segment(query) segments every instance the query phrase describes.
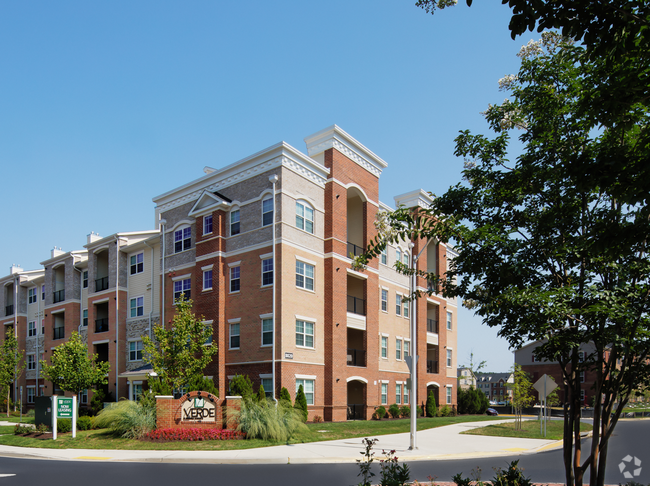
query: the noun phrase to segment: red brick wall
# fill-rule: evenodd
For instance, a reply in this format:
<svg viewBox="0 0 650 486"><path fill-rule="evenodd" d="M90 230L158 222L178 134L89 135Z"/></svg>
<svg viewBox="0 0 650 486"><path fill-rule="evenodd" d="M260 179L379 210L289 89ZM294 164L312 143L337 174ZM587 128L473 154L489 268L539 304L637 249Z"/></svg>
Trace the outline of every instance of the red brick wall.
<svg viewBox="0 0 650 486"><path fill-rule="evenodd" d="M177 400L172 397L162 396L156 397L157 411L157 423L156 425L158 429L167 428L229 428L234 429L237 425L234 421L228 419L228 411L234 409L239 410L241 406L240 397L230 397L221 400L216 397L205 392L196 391L185 394ZM210 397L216 406L215 410L216 418L215 422L185 421L181 420L182 404L189 399L200 396L210 400Z"/></svg>

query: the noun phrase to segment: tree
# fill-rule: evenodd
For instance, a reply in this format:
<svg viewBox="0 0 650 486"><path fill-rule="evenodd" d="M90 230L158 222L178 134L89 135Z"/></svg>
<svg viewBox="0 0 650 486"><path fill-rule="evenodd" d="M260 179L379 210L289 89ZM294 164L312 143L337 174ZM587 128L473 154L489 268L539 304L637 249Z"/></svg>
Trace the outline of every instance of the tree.
<svg viewBox="0 0 650 486"><path fill-rule="evenodd" d="M512 405L515 411L515 430L521 430L522 426L522 422L523 408L530 406L533 401L532 391L533 387L529 374L524 371L519 364L515 364L513 368L514 382L511 386L512 394Z"/></svg>
<svg viewBox="0 0 650 486"><path fill-rule="evenodd" d="M284 402L290 406L291 406L291 397L289 392L287 388L286 387L282 387L280 393L279 401Z"/></svg>
<svg viewBox="0 0 650 486"><path fill-rule="evenodd" d="M308 418L308 409L306 397L304 393L303 387L304 386L300 385L295 399L294 408L302 412L303 420L306 422Z"/></svg>
<svg viewBox="0 0 650 486"><path fill-rule="evenodd" d="M14 334L14 331L12 327L6 329L6 333L5 338L0 349L0 391L7 390L7 407L6 412L9 417L10 401L10 394L11 386L20 375L25 367L22 355L18 349L18 341Z"/></svg>
<svg viewBox="0 0 650 486"><path fill-rule="evenodd" d="M219 398L219 391L215 385L213 380L207 377L198 375L191 379L188 383L187 387L188 391L203 391L211 394Z"/></svg>
<svg viewBox="0 0 650 486"><path fill-rule="evenodd" d="M389 230L381 232L356 264L378 256L387 243L401 239L427 238L454 244L458 254L443 276L417 272L420 276L439 283L439 289L446 297L459 297L515 348L529 341L541 341L535 357L559 363L562 371L567 408L564 432L564 460L567 485L582 484L584 473L589 469L591 486L603 486L608 443L621 412L633 393L650 382L649 346L650 334L650 263L647 253L647 238L650 233L648 142L649 112L644 103L618 106L619 117L608 120L592 109L595 86L612 73L611 60L589 58L585 49L556 34L544 33L540 42L526 44L520 53L521 66L517 76L506 76L499 84L513 97L487 109L484 116L495 135L493 139L465 131L456 138L456 155L465 158L464 182L449 189L442 197L434 197L432 207L413 211L402 208L387 216ZM580 372L589 370L596 375L594 394L605 397L595 405L592 447L583 458L580 437ZM510 164L508 150L510 131L521 130L522 153ZM581 357L581 346L588 344L592 351Z"/></svg>
<svg viewBox="0 0 650 486"><path fill-rule="evenodd" d="M427 398L425 406L426 414L427 417L435 417L437 414L437 406L434 393L433 394L433 390L430 390L428 395Z"/></svg>
<svg viewBox="0 0 650 486"><path fill-rule="evenodd" d="M73 393L77 395L83 390L90 389L107 384L108 380L107 376L110 370L110 364L106 362L97 362L97 355L88 356L87 346L82 340L80 335L76 332L72 332L69 339L64 343L56 347L52 353L50 366L44 360L40 362L42 370L42 376L56 387L64 391Z"/></svg>
<svg viewBox="0 0 650 486"><path fill-rule="evenodd" d="M204 370L217 352L217 346L211 342L213 333L212 327L203 323L203 318L195 315L192 311L192 301L182 298L176 301L176 311L169 328L164 328L158 324L153 327L154 340L143 335L143 342L145 354L144 358L146 362L151 364L153 369L158 375L162 381L176 391L185 387L194 379L203 375Z"/></svg>
<svg viewBox="0 0 650 486"><path fill-rule="evenodd" d="M266 404L267 400L266 399L266 394L264 390L263 385L260 384L257 395L257 401L261 404Z"/></svg>
<svg viewBox="0 0 650 486"><path fill-rule="evenodd" d="M230 387L230 393L234 396L241 396L244 401L251 401L253 394L253 384L248 375L235 375L230 381L229 385Z"/></svg>

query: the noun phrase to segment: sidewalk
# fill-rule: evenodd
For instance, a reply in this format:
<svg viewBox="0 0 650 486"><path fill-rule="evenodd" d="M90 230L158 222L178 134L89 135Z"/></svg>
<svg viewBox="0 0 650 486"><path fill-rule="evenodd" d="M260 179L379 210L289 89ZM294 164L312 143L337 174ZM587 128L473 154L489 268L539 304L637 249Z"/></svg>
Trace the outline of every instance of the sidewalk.
<svg viewBox="0 0 650 486"><path fill-rule="evenodd" d="M146 462L225 464L354 463L364 450L361 438L339 440L278 446L254 449L225 451L135 451L83 449L67 449L63 450L13 447L0 445L0 456L61 460L125 462ZM461 435L462 431L503 421L488 421L488 422L457 424L417 432L417 450L409 451L410 437L409 433L379 436L374 448L376 458L381 458L383 450L395 450L400 461L441 460L481 457L498 457L515 453L526 454L539 452L561 446L561 441L468 435ZM0 425L13 425L1 420Z"/></svg>

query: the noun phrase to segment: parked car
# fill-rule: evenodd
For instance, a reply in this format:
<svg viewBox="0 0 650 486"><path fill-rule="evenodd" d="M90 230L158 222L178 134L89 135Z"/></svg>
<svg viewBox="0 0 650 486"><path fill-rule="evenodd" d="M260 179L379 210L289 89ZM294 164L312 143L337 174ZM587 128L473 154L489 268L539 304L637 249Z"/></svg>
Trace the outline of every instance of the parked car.
<svg viewBox="0 0 650 486"><path fill-rule="evenodd" d="M493 408L489 408L486 410L486 414L489 416L498 416L498 412L494 409Z"/></svg>

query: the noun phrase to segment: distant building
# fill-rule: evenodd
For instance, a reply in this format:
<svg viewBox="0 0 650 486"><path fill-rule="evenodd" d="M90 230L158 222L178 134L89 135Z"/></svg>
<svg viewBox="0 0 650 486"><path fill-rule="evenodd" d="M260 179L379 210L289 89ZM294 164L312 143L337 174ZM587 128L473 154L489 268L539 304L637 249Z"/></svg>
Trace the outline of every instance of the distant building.
<svg viewBox="0 0 650 486"><path fill-rule="evenodd" d="M466 367L459 367L457 371L458 385L460 389L467 389L472 386L476 388L477 383L475 375L471 369Z"/></svg>
<svg viewBox="0 0 650 486"><path fill-rule="evenodd" d="M486 373L478 373L476 377L476 387L485 394L490 401L509 401L512 397L512 391L509 385L514 383L514 376L512 372L498 373Z"/></svg>

